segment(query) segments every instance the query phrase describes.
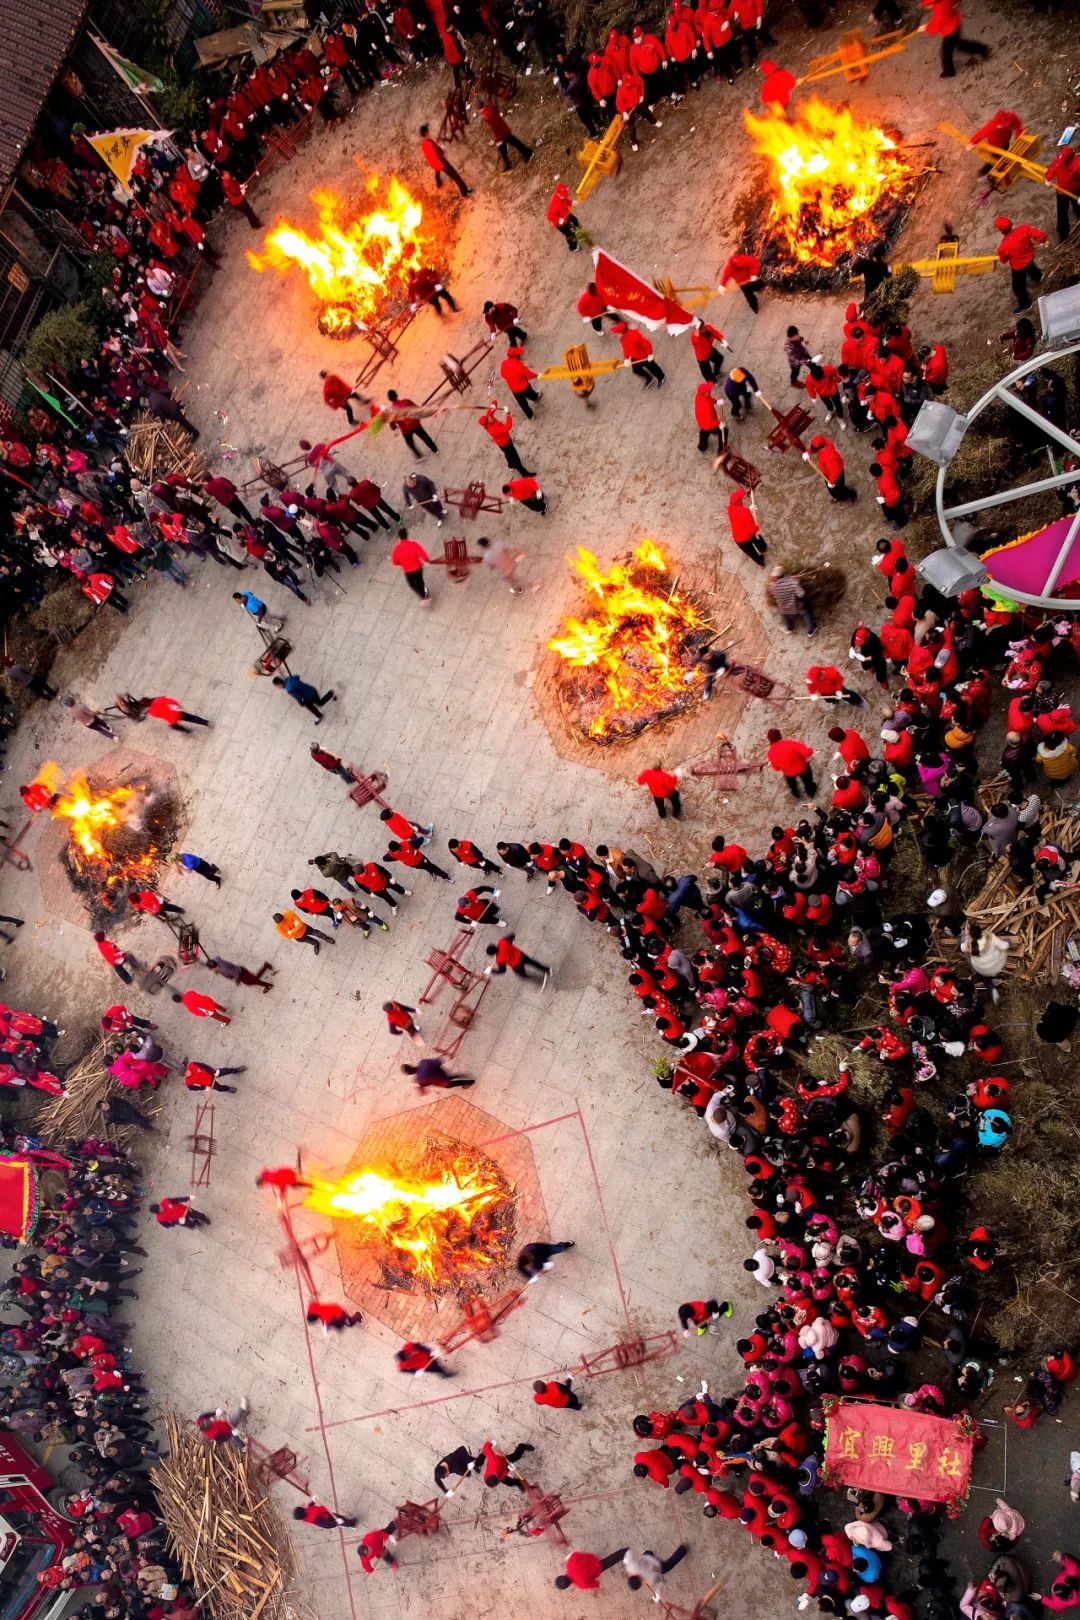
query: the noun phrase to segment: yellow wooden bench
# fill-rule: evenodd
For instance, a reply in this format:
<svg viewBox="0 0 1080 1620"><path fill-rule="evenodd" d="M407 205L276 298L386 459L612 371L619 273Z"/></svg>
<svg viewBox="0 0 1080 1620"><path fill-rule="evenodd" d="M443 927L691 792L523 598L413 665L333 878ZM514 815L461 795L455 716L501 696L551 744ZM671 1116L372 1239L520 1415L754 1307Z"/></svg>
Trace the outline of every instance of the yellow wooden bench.
<svg viewBox="0 0 1080 1620"><path fill-rule="evenodd" d="M617 144L625 124L621 114L617 114L599 141L588 139L577 155L577 160L583 167L584 171L575 193L575 202L584 201L591 193L600 178L613 176L618 170L620 162Z"/></svg>
<svg viewBox="0 0 1080 1620"><path fill-rule="evenodd" d="M935 294L953 293L958 275L979 275L993 272L1000 262L995 255L960 257L958 241L950 239L940 242L934 259L911 261L910 267L931 280L931 291Z"/></svg>
<svg viewBox="0 0 1080 1620"><path fill-rule="evenodd" d="M582 398L588 398L594 390L596 376L610 373L623 369L624 361L620 359L592 360L589 355L586 344L574 345L564 352L564 365L548 367L539 374L541 380L568 380L574 394Z"/></svg>
<svg viewBox="0 0 1080 1620"><path fill-rule="evenodd" d="M901 52L919 30L897 30L878 36L867 45L860 29L855 28L842 35L836 50L811 59L806 72L799 80L800 84L815 83L842 73L848 82L861 82L868 77L870 66L883 59Z"/></svg>

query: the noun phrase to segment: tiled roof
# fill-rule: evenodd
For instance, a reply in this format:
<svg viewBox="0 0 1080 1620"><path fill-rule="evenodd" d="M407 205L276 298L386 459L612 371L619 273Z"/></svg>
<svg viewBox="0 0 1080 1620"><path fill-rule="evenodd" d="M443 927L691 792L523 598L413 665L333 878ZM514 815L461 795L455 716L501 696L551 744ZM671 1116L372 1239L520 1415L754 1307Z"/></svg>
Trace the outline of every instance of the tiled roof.
<svg viewBox="0 0 1080 1620"><path fill-rule="evenodd" d="M88 0L0 0L0 189L13 179L21 154L35 126L44 101L52 87L83 16Z"/></svg>

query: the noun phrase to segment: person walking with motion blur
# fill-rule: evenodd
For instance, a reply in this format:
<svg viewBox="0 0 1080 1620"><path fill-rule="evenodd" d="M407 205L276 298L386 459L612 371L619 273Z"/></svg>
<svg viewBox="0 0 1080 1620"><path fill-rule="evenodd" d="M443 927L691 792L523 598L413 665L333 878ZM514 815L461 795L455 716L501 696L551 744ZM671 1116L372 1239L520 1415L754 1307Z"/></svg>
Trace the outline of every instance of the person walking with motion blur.
<svg viewBox="0 0 1080 1620"><path fill-rule="evenodd" d="M642 771L637 778L638 784L646 787L651 796L660 819L666 819L667 807L670 803L672 816L676 819L681 818L682 804L679 789L679 773L667 771L658 760L653 766Z"/></svg>
<svg viewBox="0 0 1080 1620"><path fill-rule="evenodd" d="M526 954L516 945L513 933L505 933L496 944L488 946L486 954L494 958L492 965L485 969L485 976L500 976L511 970L517 976L528 979L530 969L535 970L543 988L551 974L551 968Z"/></svg>
<svg viewBox="0 0 1080 1620"><path fill-rule="evenodd" d="M286 939L299 943L306 943L311 945L316 955L320 952L320 943L333 945L336 941L310 926L295 912L290 909L282 913L273 913L273 920L277 931Z"/></svg>
<svg viewBox="0 0 1080 1620"><path fill-rule="evenodd" d="M389 1034L393 1036L407 1036L415 1045L422 1046L426 1045L415 1018L416 1008L392 999L382 1004L382 1009L386 1015Z"/></svg>

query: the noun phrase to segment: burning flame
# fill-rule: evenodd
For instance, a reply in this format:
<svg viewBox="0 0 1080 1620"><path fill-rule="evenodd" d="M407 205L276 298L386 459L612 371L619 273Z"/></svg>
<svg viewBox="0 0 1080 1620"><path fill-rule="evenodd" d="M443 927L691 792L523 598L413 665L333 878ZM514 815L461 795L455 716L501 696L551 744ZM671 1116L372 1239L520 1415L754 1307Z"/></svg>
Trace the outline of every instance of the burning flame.
<svg viewBox="0 0 1080 1620"><path fill-rule="evenodd" d="M876 241L878 233L872 214L884 202L909 200L914 179L913 171L894 141L878 126L857 123L850 110L812 98L801 105L790 121L781 115L759 115L744 109L744 120L756 151L769 158L774 186L773 218L779 228L783 252L799 262L832 265L844 254L863 251Z"/></svg>
<svg viewBox="0 0 1080 1620"><path fill-rule="evenodd" d="M249 264L259 272L271 269L284 273L293 262L302 268L314 293L321 300L320 329L329 334L350 334L380 316L391 299L404 299L410 272L428 260L433 247L422 230L423 207L394 175L385 185L383 200L358 218L346 221L341 218L348 204L327 190L311 193L318 217L318 233L315 237L281 219L269 233L264 254L245 253ZM367 193L373 200L380 184L378 175L371 175L366 182Z"/></svg>
<svg viewBox="0 0 1080 1620"><path fill-rule="evenodd" d="M138 853L120 853L108 847L108 834L138 825L145 790L141 786L92 787L83 773L77 773L65 788L58 788L59 772L51 764L42 768L37 778L60 795L50 809L52 817L69 823L69 856L73 869L80 875L101 878L106 888L152 877L157 865L157 852L153 845Z"/></svg>
<svg viewBox="0 0 1080 1620"><path fill-rule="evenodd" d="M677 590L677 580L662 592L659 587L669 572L667 560L652 540L644 539L635 549L628 564L616 563L606 572L601 569L595 555L581 546L569 564L596 601L596 609L584 622L569 618L563 635L549 641L548 646L574 667L598 669L606 689L606 701L584 729L595 739L627 728L618 720L622 712L664 708L685 691L685 676L692 660L685 657L687 635L709 628L696 606Z"/></svg>
<svg viewBox="0 0 1080 1620"><path fill-rule="evenodd" d="M464 1154L425 1177L396 1177L368 1169L336 1183L317 1182L305 1202L307 1206L332 1217L352 1217L364 1223L373 1238L379 1238L392 1250L407 1276L441 1288L454 1280L455 1272L472 1271L498 1263L502 1253L483 1250L473 1229L477 1219L507 1198L508 1190L495 1168L477 1154Z"/></svg>

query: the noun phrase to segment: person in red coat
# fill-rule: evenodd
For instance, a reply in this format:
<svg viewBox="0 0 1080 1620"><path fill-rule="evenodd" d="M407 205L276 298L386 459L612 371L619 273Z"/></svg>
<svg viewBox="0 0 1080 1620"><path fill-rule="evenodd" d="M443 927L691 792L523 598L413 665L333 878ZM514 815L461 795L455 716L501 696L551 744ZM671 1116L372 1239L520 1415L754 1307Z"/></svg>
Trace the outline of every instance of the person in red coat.
<svg viewBox="0 0 1080 1620"><path fill-rule="evenodd" d="M533 1399L535 1404L557 1409L582 1410L582 1402L573 1389L573 1379L569 1376L564 1380L538 1380L533 1382Z"/></svg>
<svg viewBox="0 0 1080 1620"><path fill-rule="evenodd" d="M921 350L919 356L923 380L935 395L943 393L948 384L949 368L947 352L943 343L936 343Z"/></svg>
<svg viewBox="0 0 1080 1620"><path fill-rule="evenodd" d="M481 118L484 122L499 154L501 172L508 172L511 167L508 148L513 147L522 157L525 163L529 162L533 155L533 149L517 137L496 107L490 102L486 102L479 109Z"/></svg>
<svg viewBox="0 0 1080 1620"><path fill-rule="evenodd" d="M756 294L762 289L760 258L749 252L731 254L722 268L719 279L719 290L726 292L729 281L739 288L752 311L756 314L759 308Z"/></svg>
<svg viewBox="0 0 1080 1620"><path fill-rule="evenodd" d="M649 388L655 380L659 388L663 386L666 374L655 360L653 344L643 332L624 321L618 321L612 324L611 332L619 337L625 365L629 366L634 374L642 378L644 387Z"/></svg>
<svg viewBox="0 0 1080 1620"><path fill-rule="evenodd" d="M722 72L729 84L733 83L738 66L738 48L731 13L725 5L715 5L709 0L702 0L697 13L697 23L706 59L714 64L714 73L717 78Z"/></svg>
<svg viewBox="0 0 1080 1620"><path fill-rule="evenodd" d="M879 461L870 463L870 472L875 478L877 486L876 501L881 506L883 513L894 527L899 528L906 526L908 519L899 482L893 469ZM898 594L894 574L893 595Z"/></svg>
<svg viewBox="0 0 1080 1620"><path fill-rule="evenodd" d="M532 384L539 374L527 365L522 358L523 351L520 345L510 344L500 367L500 375L527 418L532 419L534 413L531 408L531 403L539 401L542 396L533 388Z"/></svg>
<svg viewBox="0 0 1080 1620"><path fill-rule="evenodd" d="M523 476L530 476L512 439L513 418L508 410L500 417L498 402L492 399L487 409L479 417L479 424L489 436L494 444L500 448L509 467Z"/></svg>
<svg viewBox="0 0 1080 1620"><path fill-rule="evenodd" d="M421 153L425 162L433 172L436 188L441 187L444 176L454 183L462 197L470 196L470 189L465 180L450 162L442 148L430 135L429 127L426 123L421 125L419 130Z"/></svg>
<svg viewBox="0 0 1080 1620"><path fill-rule="evenodd" d="M659 817L665 819L669 802L674 819L680 819L682 811L681 795L678 788L679 778L678 772L667 771L659 760L653 766L642 771L637 778L638 784L645 786L652 797Z"/></svg>
<svg viewBox="0 0 1080 1620"><path fill-rule="evenodd" d="M706 381L711 383L719 380L723 372L724 359L717 347L728 348L723 332L714 326L698 318L691 329L690 338L691 346L701 374Z"/></svg>
<svg viewBox="0 0 1080 1620"><path fill-rule="evenodd" d="M339 375L324 370L318 373L323 382L323 393L324 403L333 410L343 409L350 426L355 426L356 422L352 412L350 401L356 400L363 405L364 399Z"/></svg>
<svg viewBox="0 0 1080 1620"><path fill-rule="evenodd" d="M606 301L599 293L594 282L590 282L577 300L576 308L583 321L592 325L593 330L602 335L603 329L603 319L605 315L614 320Z"/></svg>
<svg viewBox="0 0 1080 1620"><path fill-rule="evenodd" d="M420 543L408 537L406 531L399 529L397 542L391 551L390 558L392 565L401 569L408 587L424 604L430 600L430 594L426 586L423 570L424 564L430 562L430 558Z"/></svg>
<svg viewBox="0 0 1080 1620"><path fill-rule="evenodd" d="M819 399L825 408L827 421L831 421L834 416L838 417L841 429L845 429L844 412L840 389L841 381L837 369L830 365L820 363L820 359L812 359L808 366L808 376L804 384L807 397L811 399Z"/></svg>
<svg viewBox="0 0 1080 1620"><path fill-rule="evenodd" d="M941 38L941 77L948 78L955 76L954 54L957 49L985 60L990 54L990 48L981 42L964 38L961 32L962 19L958 0L921 0L921 4L931 12L930 18L922 27L922 31Z"/></svg>
<svg viewBox="0 0 1080 1620"><path fill-rule="evenodd" d="M704 454L708 449L711 438L715 433L718 454L722 454L726 440L726 427L721 418L712 385L709 381L702 381L698 386L694 401L694 412L698 433L698 451Z"/></svg>
<svg viewBox="0 0 1080 1620"><path fill-rule="evenodd" d="M578 251L581 246L578 238L581 228L579 221L573 212L573 198L565 182L560 181L556 185L546 211L546 220L563 235L570 251Z"/></svg>
<svg viewBox="0 0 1080 1620"><path fill-rule="evenodd" d="M764 566L767 544L761 533L754 511L745 504L748 491L738 486L729 497L727 513L732 539L735 545L756 564Z"/></svg>
<svg viewBox="0 0 1080 1620"><path fill-rule="evenodd" d="M594 52L590 54L588 59L589 65L586 77L589 90L598 107L605 109L614 98L618 80L618 74L608 59Z"/></svg>
<svg viewBox="0 0 1080 1620"><path fill-rule="evenodd" d="M546 514L546 500L536 477L531 474L525 474L502 486L502 494L510 500L518 501L528 509L536 512L542 516Z"/></svg>
<svg viewBox="0 0 1080 1620"><path fill-rule="evenodd" d="M797 739L785 738L778 729L770 729L767 733L767 762L773 770L784 777L792 797L797 799L801 796L799 790L800 784L809 799L818 793L810 762L815 750Z"/></svg>
<svg viewBox="0 0 1080 1620"><path fill-rule="evenodd" d="M1026 224L1014 225L1008 216L995 217L994 225L1003 235L997 249L998 260L1010 268L1013 294L1017 301L1013 314L1021 314L1030 309L1032 302L1028 286L1029 277L1038 284L1042 279L1042 271L1035 261L1035 246L1049 240L1047 234L1036 227Z"/></svg>
<svg viewBox="0 0 1080 1620"><path fill-rule="evenodd" d="M645 85L645 101L651 108L666 92L667 55L664 46L655 34L645 33L640 24L632 27L632 37L629 57L631 69L642 77Z"/></svg>
<svg viewBox="0 0 1080 1620"><path fill-rule="evenodd" d="M1080 159L1080 151L1067 147L1059 147L1046 170L1046 183L1053 183L1056 188L1056 225L1059 242L1063 242L1068 235L1070 226L1069 215L1070 208L1074 217L1080 217Z"/></svg>
<svg viewBox="0 0 1080 1620"><path fill-rule="evenodd" d="M617 111L629 127L628 131L632 150L638 151L637 116L639 112L649 125L661 128L661 121L656 118L652 108L645 100L645 82L641 75L629 69L619 80L616 90L615 101Z"/></svg>
<svg viewBox="0 0 1080 1620"><path fill-rule="evenodd" d="M762 58L757 69L764 75L760 91L761 99L766 110L786 117L791 95L798 82L795 76L788 70L780 68L775 62L768 58Z"/></svg>
<svg viewBox="0 0 1080 1620"><path fill-rule="evenodd" d="M808 462L815 460L819 471L823 475L831 498L838 503L857 500L857 492L846 485L843 459L833 443L822 435L815 435L810 441L808 450L803 453L803 459Z"/></svg>
<svg viewBox="0 0 1080 1620"><path fill-rule="evenodd" d="M699 40L693 10L683 7L679 0L673 0L669 17L665 29L664 44L674 72L677 88L671 99L676 102L681 99L691 84L696 84L699 74Z"/></svg>

